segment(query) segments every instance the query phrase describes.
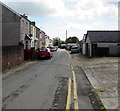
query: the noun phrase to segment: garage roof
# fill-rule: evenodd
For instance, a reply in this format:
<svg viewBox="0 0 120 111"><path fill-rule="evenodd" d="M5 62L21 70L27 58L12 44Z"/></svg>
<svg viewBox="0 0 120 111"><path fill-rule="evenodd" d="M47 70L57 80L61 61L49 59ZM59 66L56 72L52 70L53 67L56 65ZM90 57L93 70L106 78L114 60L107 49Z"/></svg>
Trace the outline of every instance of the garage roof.
<svg viewBox="0 0 120 111"><path fill-rule="evenodd" d="M89 37L90 42L95 43L99 42L110 43L120 43L120 31L87 31L87 37Z"/></svg>

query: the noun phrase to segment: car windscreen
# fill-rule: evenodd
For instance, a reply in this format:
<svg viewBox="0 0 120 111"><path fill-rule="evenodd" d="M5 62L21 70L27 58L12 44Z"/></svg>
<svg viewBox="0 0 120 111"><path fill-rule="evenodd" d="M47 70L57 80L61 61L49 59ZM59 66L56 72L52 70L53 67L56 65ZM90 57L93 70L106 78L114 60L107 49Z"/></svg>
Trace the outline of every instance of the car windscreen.
<svg viewBox="0 0 120 111"><path fill-rule="evenodd" d="M41 49L38 51L42 52L49 51L46 49Z"/></svg>
<svg viewBox="0 0 120 111"><path fill-rule="evenodd" d="M78 47L73 47L70 49L78 49Z"/></svg>

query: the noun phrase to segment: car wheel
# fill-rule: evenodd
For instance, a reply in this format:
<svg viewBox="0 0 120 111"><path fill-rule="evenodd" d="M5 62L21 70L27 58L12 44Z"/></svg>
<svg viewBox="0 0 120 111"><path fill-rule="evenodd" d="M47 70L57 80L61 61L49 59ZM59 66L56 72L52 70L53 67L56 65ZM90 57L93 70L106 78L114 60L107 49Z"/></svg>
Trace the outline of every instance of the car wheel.
<svg viewBox="0 0 120 111"><path fill-rule="evenodd" d="M48 59L51 59L51 56L48 56Z"/></svg>

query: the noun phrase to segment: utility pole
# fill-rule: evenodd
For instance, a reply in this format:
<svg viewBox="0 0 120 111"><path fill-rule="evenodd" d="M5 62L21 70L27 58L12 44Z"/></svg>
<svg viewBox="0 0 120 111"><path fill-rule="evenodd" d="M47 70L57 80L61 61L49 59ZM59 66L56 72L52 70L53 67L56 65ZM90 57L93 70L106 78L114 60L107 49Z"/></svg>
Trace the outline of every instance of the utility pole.
<svg viewBox="0 0 120 111"><path fill-rule="evenodd" d="M67 29L66 31L66 50L67 48Z"/></svg>
<svg viewBox="0 0 120 111"><path fill-rule="evenodd" d="M66 43L67 41L67 29L66 31Z"/></svg>

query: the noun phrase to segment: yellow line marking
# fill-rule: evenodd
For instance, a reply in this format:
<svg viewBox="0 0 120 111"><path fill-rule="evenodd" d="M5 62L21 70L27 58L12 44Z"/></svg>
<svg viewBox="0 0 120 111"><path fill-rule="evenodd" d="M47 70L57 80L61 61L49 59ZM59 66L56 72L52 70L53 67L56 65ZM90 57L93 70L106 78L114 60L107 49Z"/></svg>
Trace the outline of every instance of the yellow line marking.
<svg viewBox="0 0 120 111"><path fill-rule="evenodd" d="M76 80L75 73L76 72L72 71L73 77L74 89L74 109L79 109L78 105L77 92L77 87Z"/></svg>
<svg viewBox="0 0 120 111"><path fill-rule="evenodd" d="M66 107L66 111L69 109L70 109L71 101L71 78L69 78L68 89L67 102Z"/></svg>

